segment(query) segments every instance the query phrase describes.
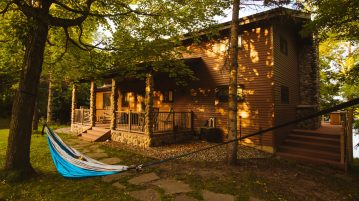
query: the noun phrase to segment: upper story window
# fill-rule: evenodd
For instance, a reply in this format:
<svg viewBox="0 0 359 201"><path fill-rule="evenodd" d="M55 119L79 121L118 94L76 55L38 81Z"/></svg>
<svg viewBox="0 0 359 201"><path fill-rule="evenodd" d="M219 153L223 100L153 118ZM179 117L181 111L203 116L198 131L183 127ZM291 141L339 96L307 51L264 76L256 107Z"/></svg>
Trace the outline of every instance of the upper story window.
<svg viewBox="0 0 359 201"><path fill-rule="evenodd" d="M285 86L281 86L281 91L280 89L281 93L281 104L289 104L289 88Z"/></svg>
<svg viewBox="0 0 359 201"><path fill-rule="evenodd" d="M229 90L228 85L222 85L224 86L220 86L216 87L215 91L216 93L216 100L219 102L228 102L229 98ZM244 100L244 85L238 85L237 88L237 101L239 102L243 102Z"/></svg>
<svg viewBox="0 0 359 201"><path fill-rule="evenodd" d="M288 55L288 46L287 41L284 37L280 36L280 42L279 40L280 46L280 50L283 54Z"/></svg>

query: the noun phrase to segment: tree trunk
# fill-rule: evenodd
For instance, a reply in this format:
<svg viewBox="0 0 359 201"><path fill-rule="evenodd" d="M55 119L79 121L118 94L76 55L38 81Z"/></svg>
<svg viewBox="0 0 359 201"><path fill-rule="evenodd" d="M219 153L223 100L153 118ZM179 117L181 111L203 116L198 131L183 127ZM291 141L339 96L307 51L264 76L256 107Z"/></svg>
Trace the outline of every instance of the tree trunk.
<svg viewBox="0 0 359 201"><path fill-rule="evenodd" d="M353 126L354 112L354 108L352 107L348 109L348 115L347 136L347 140L348 158L348 164L352 164L353 160ZM350 96L349 100L352 100L353 98L354 97Z"/></svg>
<svg viewBox="0 0 359 201"><path fill-rule="evenodd" d="M73 85L72 94L71 112L71 125L75 123L75 112L77 105L77 87L74 83Z"/></svg>
<svg viewBox="0 0 359 201"><path fill-rule="evenodd" d="M96 122L96 95L95 91L96 87L95 81L91 81L90 92L90 123L91 127L94 127Z"/></svg>
<svg viewBox="0 0 359 201"><path fill-rule="evenodd" d="M39 116L38 105L38 101L35 102L35 103L33 119L32 129L35 131L38 130Z"/></svg>
<svg viewBox="0 0 359 201"><path fill-rule="evenodd" d="M152 136L153 132L154 119L153 106L153 92L154 88L153 83L153 77L152 73L148 73L146 76L146 87L145 92L146 90L145 105L146 105L145 110L145 134L146 134L150 137Z"/></svg>
<svg viewBox="0 0 359 201"><path fill-rule="evenodd" d="M238 44L239 14L239 6L240 0L234 0L233 3L232 22L231 27L230 50L230 60L229 91L228 114L228 140L233 140L237 139L237 91L238 57ZM228 145L228 164L232 165L236 164L237 158L238 141L236 141Z"/></svg>
<svg viewBox="0 0 359 201"><path fill-rule="evenodd" d="M53 97L52 88L53 87L52 84L51 75L49 79L48 92L48 96L47 111L47 123L49 123L49 125L52 121L52 101Z"/></svg>
<svg viewBox="0 0 359 201"><path fill-rule="evenodd" d="M117 83L115 79L112 79L112 83L111 100L111 123L110 128L111 130L115 130L117 125L117 117L116 112L118 105L117 106L118 100L118 92Z"/></svg>
<svg viewBox="0 0 359 201"><path fill-rule="evenodd" d="M31 135L32 119L33 117L35 104L43 61L45 45L48 33L48 26L36 20L35 23L31 23L32 29L30 32L24 58L24 71L20 82L19 89L13 103L11 120L6 159L5 166L5 170L17 172L21 179L32 176L35 172L30 163L30 151Z"/></svg>

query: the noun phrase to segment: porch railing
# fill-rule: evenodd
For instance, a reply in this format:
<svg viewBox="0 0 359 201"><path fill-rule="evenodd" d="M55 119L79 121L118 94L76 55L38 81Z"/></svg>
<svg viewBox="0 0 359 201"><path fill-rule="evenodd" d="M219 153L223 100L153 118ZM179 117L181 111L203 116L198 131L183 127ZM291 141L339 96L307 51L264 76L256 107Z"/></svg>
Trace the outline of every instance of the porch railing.
<svg viewBox="0 0 359 201"><path fill-rule="evenodd" d="M90 123L90 109L75 109L75 114L74 123L85 125L89 125Z"/></svg>
<svg viewBox="0 0 359 201"><path fill-rule="evenodd" d="M173 112L154 112L153 117L153 129L154 133L160 133L173 131L184 130L190 130L193 128L192 121L192 112L177 112L171 111ZM121 111L117 111L117 129L120 130L135 132L144 133L145 127L145 112Z"/></svg>
<svg viewBox="0 0 359 201"><path fill-rule="evenodd" d="M116 111L117 119L117 128L118 130L131 131L143 133L144 132L145 118L145 113L141 112L123 111L118 111L117 113Z"/></svg>

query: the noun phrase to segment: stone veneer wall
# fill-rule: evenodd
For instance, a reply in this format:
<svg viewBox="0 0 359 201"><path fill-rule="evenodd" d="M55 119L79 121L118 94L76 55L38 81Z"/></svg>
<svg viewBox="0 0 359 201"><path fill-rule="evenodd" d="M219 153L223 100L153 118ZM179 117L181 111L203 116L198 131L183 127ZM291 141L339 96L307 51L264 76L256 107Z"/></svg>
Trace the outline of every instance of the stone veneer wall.
<svg viewBox="0 0 359 201"><path fill-rule="evenodd" d="M126 131L112 130L111 131L111 140L114 141L123 143L140 147L144 148L145 147L149 147L150 145L150 140L149 136L144 134L138 133L131 133Z"/></svg>
<svg viewBox="0 0 359 201"><path fill-rule="evenodd" d="M317 44L313 38L305 38L300 41L299 45L298 62L300 87L299 90L300 100L300 104L297 108L297 118L299 118L315 112L319 111L319 76L318 53L318 48ZM320 127L320 117L317 117L298 124L297 123L297 127L303 129L315 129Z"/></svg>
<svg viewBox="0 0 359 201"><path fill-rule="evenodd" d="M71 130L73 133L77 133L78 134L83 132L91 128L92 127L88 125L76 124L71 124Z"/></svg>
<svg viewBox="0 0 359 201"><path fill-rule="evenodd" d="M193 135L193 132L184 132L186 131L180 132L161 134L154 134L151 138L147 135L139 133L131 133L126 131L112 130L111 133L111 140L136 146L141 147L161 146L161 145L178 143L181 142L192 139Z"/></svg>

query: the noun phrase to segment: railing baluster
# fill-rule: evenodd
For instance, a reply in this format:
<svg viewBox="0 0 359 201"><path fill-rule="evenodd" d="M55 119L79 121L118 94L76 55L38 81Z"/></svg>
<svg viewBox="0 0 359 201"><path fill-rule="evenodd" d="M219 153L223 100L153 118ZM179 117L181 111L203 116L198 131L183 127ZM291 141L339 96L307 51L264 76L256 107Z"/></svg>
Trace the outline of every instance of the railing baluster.
<svg viewBox="0 0 359 201"><path fill-rule="evenodd" d="M81 109L81 118L82 116L81 121L82 126L84 123L84 109Z"/></svg>
<svg viewBox="0 0 359 201"><path fill-rule="evenodd" d="M131 132L131 110L129 110L128 117L129 129Z"/></svg>
<svg viewBox="0 0 359 201"><path fill-rule="evenodd" d="M172 117L172 126L174 132L175 130L175 113L173 110Z"/></svg>

